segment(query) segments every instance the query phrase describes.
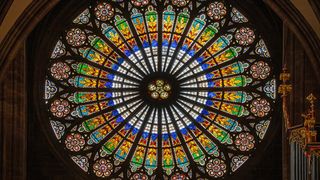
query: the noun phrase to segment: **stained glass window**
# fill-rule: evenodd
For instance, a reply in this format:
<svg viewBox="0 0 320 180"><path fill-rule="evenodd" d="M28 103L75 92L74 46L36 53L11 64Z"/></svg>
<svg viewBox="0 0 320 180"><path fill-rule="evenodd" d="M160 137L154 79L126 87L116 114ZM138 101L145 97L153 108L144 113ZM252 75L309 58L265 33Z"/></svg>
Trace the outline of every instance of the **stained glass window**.
<svg viewBox="0 0 320 180"><path fill-rule="evenodd" d="M122 179L168 179L221 178L233 174L250 158L254 157L256 149L261 145L272 119L276 96L276 83L272 56L263 37L245 15L229 1L179 0L112 0L108 1L92 1L70 24L57 38L48 61L44 92L45 105L49 119L44 121L50 125L58 143L74 164L90 177Z"/></svg>

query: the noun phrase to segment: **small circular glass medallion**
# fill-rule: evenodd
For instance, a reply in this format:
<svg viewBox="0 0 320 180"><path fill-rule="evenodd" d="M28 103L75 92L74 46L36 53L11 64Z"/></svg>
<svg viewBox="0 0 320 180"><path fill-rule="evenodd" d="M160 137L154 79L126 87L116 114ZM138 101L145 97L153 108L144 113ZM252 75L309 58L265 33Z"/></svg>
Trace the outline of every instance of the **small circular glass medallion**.
<svg viewBox="0 0 320 180"><path fill-rule="evenodd" d="M164 100L168 99L171 93L171 85L167 82L161 79L158 79L153 81L148 84L148 92L149 96L153 99L160 100Z"/></svg>

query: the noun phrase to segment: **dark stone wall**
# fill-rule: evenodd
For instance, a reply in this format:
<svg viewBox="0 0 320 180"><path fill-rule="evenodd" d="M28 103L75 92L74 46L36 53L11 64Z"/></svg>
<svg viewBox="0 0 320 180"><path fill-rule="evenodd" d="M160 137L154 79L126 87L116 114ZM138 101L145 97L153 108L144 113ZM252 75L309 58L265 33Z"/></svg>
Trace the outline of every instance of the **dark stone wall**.
<svg viewBox="0 0 320 180"><path fill-rule="evenodd" d="M25 63L25 52L23 47L14 60L11 64L8 70L5 74L5 78L0 83L0 179L7 180L14 180L25 179L26 175L26 169L27 147L26 142L27 136L27 132L26 103L26 98Z"/></svg>
<svg viewBox="0 0 320 180"><path fill-rule="evenodd" d="M72 170L65 166L59 158L55 156L51 146L46 138L44 133L41 128L39 121L33 118L29 118L28 129L28 153L27 151L28 156L27 179L30 180L75 180L77 179L73 173Z"/></svg>

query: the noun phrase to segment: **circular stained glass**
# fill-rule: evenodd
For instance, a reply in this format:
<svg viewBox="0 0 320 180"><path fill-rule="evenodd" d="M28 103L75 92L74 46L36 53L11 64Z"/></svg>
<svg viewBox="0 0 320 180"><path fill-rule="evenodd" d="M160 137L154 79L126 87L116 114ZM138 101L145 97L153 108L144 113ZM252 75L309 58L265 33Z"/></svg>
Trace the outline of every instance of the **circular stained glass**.
<svg viewBox="0 0 320 180"><path fill-rule="evenodd" d="M75 18L56 41L49 58L45 84L45 106L48 111L50 124L57 140L73 162L89 176L98 178L141 179L175 179L220 178L232 174L252 156L264 138L270 124L275 103L275 78L272 59L265 42L253 24L235 7L228 1L133 0L129 1L94 1Z"/></svg>

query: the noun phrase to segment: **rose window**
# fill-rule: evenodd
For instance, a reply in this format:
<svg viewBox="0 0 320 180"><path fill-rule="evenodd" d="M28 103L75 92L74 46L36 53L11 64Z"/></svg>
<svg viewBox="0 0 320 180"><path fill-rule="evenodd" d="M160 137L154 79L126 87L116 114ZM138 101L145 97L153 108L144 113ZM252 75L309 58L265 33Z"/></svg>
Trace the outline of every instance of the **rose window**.
<svg viewBox="0 0 320 180"><path fill-rule="evenodd" d="M50 127L59 147L64 150L69 159L89 177L94 178L127 179L191 179L198 178L217 179L236 174L238 169L249 159L254 158L255 152L261 145L270 124L276 101L274 64L271 53L263 36L240 10L229 1L155 0L134 0L128 1L114 0L90 1L90 5L82 10L56 39L48 57L47 73L44 78L43 97L45 97L43 104L48 115L44 121Z"/></svg>

